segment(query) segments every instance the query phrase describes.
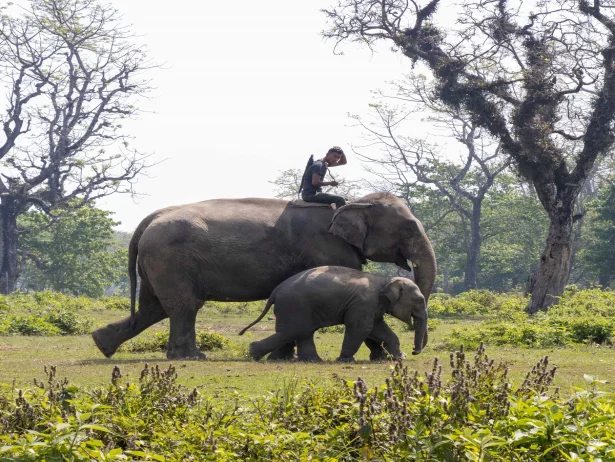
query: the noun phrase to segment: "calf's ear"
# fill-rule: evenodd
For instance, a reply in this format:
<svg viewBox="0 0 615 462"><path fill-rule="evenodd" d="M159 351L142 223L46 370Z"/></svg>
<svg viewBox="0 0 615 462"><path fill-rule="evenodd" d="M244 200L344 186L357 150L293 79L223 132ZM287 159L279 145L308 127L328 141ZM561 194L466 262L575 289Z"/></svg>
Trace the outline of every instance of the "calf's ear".
<svg viewBox="0 0 615 462"><path fill-rule="evenodd" d="M382 291L383 295L384 295L390 300L391 304L395 303L402 297L404 289L402 281L397 280L393 280L386 285Z"/></svg>

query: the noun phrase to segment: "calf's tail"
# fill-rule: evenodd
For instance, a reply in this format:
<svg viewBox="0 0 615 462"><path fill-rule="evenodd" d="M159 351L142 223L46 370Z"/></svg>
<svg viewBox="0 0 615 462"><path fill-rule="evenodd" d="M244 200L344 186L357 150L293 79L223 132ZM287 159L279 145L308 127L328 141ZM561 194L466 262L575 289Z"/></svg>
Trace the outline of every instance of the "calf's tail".
<svg viewBox="0 0 615 462"><path fill-rule="evenodd" d="M267 313L270 309L273 304L275 304L275 296L276 292L274 289L274 291L269 298L263 310L260 315L256 320L239 332L239 335L243 335L245 332L256 324L263 319L263 318Z"/></svg>

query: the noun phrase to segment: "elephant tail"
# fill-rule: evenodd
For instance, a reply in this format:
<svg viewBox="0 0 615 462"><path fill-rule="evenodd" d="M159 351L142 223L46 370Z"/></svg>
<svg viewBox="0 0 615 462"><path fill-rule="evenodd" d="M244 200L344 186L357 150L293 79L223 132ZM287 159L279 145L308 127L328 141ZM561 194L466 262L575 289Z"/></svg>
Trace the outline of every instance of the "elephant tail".
<svg viewBox="0 0 615 462"><path fill-rule="evenodd" d="M130 313L130 327L134 328L136 301L137 277L137 267L138 245L143 234L152 221L163 213L164 209L151 214L142 221L136 229L129 243L128 256L128 269L130 284L130 300L131 304Z"/></svg>
<svg viewBox="0 0 615 462"><path fill-rule="evenodd" d="M240 336L244 334L245 332L256 324L263 319L263 318L267 313L270 309L273 304L275 304L275 298L276 290L274 290L274 291L269 298L262 312L258 318L256 320L246 327L241 331L239 333Z"/></svg>
<svg viewBox="0 0 615 462"><path fill-rule="evenodd" d="M137 276L137 264L138 244L143 231L139 226L134 233L129 244L128 260L128 270L130 282L130 327L134 327L135 310L136 300Z"/></svg>

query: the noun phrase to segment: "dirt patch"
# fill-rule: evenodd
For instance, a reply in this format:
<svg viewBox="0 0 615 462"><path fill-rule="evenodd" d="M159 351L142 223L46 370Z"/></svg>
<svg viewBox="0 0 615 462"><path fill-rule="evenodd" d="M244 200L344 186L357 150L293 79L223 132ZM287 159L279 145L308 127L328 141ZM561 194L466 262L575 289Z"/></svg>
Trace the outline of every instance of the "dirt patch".
<svg viewBox="0 0 615 462"><path fill-rule="evenodd" d="M0 345L0 351L14 351L22 349L14 346L4 345Z"/></svg>

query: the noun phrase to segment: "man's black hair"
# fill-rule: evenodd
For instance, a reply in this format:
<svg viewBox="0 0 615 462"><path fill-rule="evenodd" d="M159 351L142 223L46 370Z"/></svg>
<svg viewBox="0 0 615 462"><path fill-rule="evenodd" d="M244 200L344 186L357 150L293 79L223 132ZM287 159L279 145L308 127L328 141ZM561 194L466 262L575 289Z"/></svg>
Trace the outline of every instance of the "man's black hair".
<svg viewBox="0 0 615 462"><path fill-rule="evenodd" d="M343 155L344 153L340 146L334 146L328 150L327 154L332 153L340 154Z"/></svg>

